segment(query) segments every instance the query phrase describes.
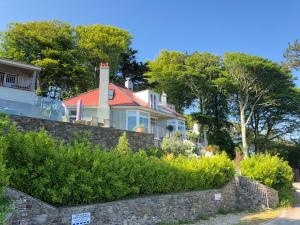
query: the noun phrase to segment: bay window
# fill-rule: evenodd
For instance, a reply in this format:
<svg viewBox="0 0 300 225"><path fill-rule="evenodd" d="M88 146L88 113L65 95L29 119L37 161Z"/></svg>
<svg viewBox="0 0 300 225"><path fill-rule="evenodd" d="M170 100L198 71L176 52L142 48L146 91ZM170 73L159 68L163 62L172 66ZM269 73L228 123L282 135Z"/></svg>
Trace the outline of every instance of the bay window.
<svg viewBox="0 0 300 225"><path fill-rule="evenodd" d="M139 122L140 126L144 127L145 131L148 132L149 128L149 114L144 112L140 111L139 116Z"/></svg>
<svg viewBox="0 0 300 225"><path fill-rule="evenodd" d="M127 114L127 130L134 131L135 127L136 129L137 123L137 111L128 111Z"/></svg>
<svg viewBox="0 0 300 225"><path fill-rule="evenodd" d="M127 130L134 131L137 127L141 127L144 128L144 132L148 133L149 131L150 116L148 112L146 112L138 110L128 110L127 113Z"/></svg>

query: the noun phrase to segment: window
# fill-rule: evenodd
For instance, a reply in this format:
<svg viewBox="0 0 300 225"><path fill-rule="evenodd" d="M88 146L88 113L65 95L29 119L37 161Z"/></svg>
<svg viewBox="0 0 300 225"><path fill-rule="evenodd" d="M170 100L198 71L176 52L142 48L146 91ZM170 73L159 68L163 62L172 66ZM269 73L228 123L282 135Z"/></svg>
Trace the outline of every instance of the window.
<svg viewBox="0 0 300 225"><path fill-rule="evenodd" d="M157 108L156 95L154 95L153 102L154 100L154 104L153 104L155 111Z"/></svg>
<svg viewBox="0 0 300 225"><path fill-rule="evenodd" d="M146 133L147 131L148 133L149 127L149 117L148 113L142 112L140 112L139 121L139 125L143 127L144 127Z"/></svg>
<svg viewBox="0 0 300 225"><path fill-rule="evenodd" d="M114 90L109 89L108 95L108 99L111 100L114 98Z"/></svg>
<svg viewBox="0 0 300 225"><path fill-rule="evenodd" d="M154 103L153 94L150 94L150 108L153 108L154 107Z"/></svg>
<svg viewBox="0 0 300 225"><path fill-rule="evenodd" d="M128 111L127 112L127 130L134 131L139 126L143 127L145 132L149 133L149 121L150 123L149 113L141 111L136 111L130 110Z"/></svg>
<svg viewBox="0 0 300 225"><path fill-rule="evenodd" d="M135 127L136 129L137 123L137 111L128 111L127 118L128 116L127 121L127 126L128 130L133 131L134 131Z"/></svg>
<svg viewBox="0 0 300 225"><path fill-rule="evenodd" d="M183 132L185 131L185 122L183 121L178 121L178 131Z"/></svg>
<svg viewBox="0 0 300 225"><path fill-rule="evenodd" d="M76 120L76 114L77 114L76 110L70 110L69 113L69 118L70 122L72 122Z"/></svg>

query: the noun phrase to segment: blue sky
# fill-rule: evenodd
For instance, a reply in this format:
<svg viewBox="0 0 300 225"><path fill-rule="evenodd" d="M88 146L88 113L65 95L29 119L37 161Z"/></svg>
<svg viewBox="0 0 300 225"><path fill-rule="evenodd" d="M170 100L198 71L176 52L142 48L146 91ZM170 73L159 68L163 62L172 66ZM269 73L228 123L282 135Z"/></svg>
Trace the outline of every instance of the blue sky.
<svg viewBox="0 0 300 225"><path fill-rule="evenodd" d="M108 24L128 30L133 36L133 47L139 51L138 56L140 60L151 60L155 58L161 49L185 51L190 53L196 51L206 51L220 55L229 51L238 51L265 57L278 62L283 61L283 53L289 43L300 37L300 0L294 0L176 0L48 0L0 0L0 30L5 30L9 22L22 22L38 20L58 19L75 25L92 24ZM296 83L300 88L300 80Z"/></svg>

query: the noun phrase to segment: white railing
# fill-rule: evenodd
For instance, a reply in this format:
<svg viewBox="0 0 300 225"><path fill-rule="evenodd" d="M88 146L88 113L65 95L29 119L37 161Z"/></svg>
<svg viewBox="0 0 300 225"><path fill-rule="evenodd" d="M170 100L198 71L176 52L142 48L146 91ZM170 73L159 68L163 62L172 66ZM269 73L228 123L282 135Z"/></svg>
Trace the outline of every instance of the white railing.
<svg viewBox="0 0 300 225"><path fill-rule="evenodd" d="M19 89L29 91L34 91L33 82L32 78L27 78L23 76L21 76L5 73L0 72L0 86L11 88Z"/></svg>
<svg viewBox="0 0 300 225"><path fill-rule="evenodd" d="M165 105L159 104L157 105L157 109L155 110L160 111L166 113L171 113L171 111L175 111L175 106L170 104Z"/></svg>

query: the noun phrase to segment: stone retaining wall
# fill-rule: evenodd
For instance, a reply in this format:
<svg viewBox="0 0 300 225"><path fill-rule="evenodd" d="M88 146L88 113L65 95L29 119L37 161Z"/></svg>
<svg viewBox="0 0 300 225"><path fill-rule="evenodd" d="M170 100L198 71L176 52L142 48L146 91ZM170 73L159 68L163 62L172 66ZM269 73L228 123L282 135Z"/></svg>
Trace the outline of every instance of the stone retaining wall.
<svg viewBox="0 0 300 225"><path fill-rule="evenodd" d="M159 223L168 223L180 220L193 220L202 215L209 215L214 214L222 210L227 210L258 208L248 196L244 194L240 195L240 186L234 180L223 187L224 188L202 191L197 191L150 196L104 203L88 205L72 207L63 207L57 208L42 202L28 195L10 188L7 190L6 195L14 200L15 204L15 210L13 219L10 225L48 225L52 224L61 225L70 225L72 220L72 215L84 213L91 213L91 224L94 225L153 225ZM278 198L277 192L270 192L269 195L277 195ZM269 196L271 201L277 197ZM248 202L242 205L241 202Z"/></svg>
<svg viewBox="0 0 300 225"><path fill-rule="evenodd" d="M99 144L106 149L110 149L116 146L119 138L123 133L125 131L112 128L107 128L78 124L48 120L28 117L20 116L10 116L11 120L17 125L18 129L22 130L31 131L37 131L43 129L47 131L56 138L62 139L69 143L76 132L80 132L87 133L90 138L90 140L94 145ZM128 131L126 131L129 142L133 150L137 150L143 148L154 147L154 138L153 134L140 133Z"/></svg>

